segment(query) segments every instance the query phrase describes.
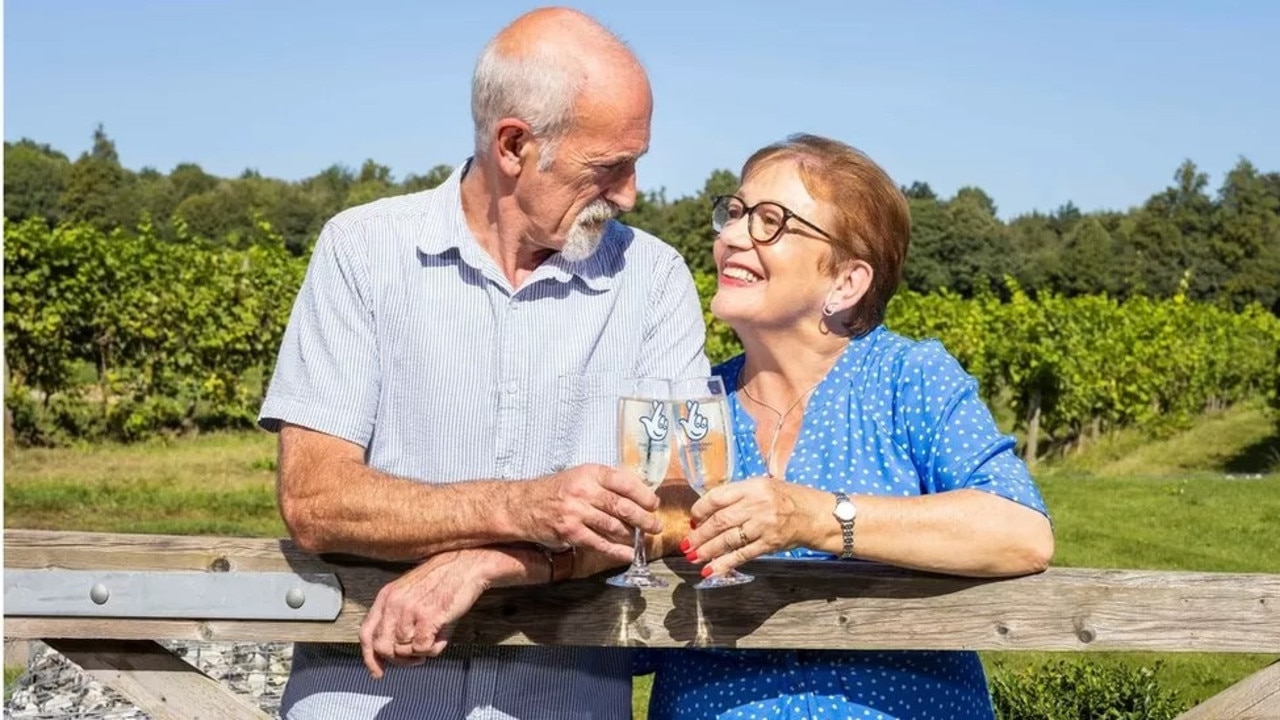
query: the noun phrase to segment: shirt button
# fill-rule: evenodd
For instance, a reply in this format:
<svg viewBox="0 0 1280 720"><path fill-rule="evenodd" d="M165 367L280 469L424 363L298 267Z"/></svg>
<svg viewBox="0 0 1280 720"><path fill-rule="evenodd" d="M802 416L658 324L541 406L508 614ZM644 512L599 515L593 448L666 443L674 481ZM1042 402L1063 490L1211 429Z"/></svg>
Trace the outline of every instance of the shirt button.
<svg viewBox="0 0 1280 720"><path fill-rule="evenodd" d="M518 385L514 382L508 384L506 388L507 394L512 395L516 394L518 391Z"/></svg>

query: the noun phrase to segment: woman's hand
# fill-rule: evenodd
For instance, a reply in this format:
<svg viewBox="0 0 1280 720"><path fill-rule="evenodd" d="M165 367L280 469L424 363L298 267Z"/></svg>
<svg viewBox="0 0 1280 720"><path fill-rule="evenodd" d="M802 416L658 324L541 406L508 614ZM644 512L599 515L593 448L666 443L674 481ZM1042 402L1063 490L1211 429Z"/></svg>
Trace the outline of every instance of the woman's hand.
<svg viewBox="0 0 1280 720"><path fill-rule="evenodd" d="M809 523L805 516L799 496L809 489L772 478L756 477L743 481L728 483L708 491L691 508L691 525L693 529L679 547L690 562L708 562L702 572L702 576L722 575L756 557L801 546L801 534Z"/></svg>

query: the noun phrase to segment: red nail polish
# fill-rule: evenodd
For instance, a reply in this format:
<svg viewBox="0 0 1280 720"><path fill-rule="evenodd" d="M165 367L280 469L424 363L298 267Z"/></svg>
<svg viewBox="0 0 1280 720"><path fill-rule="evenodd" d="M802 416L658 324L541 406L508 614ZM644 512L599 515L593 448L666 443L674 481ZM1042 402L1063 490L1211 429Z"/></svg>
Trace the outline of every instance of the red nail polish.
<svg viewBox="0 0 1280 720"><path fill-rule="evenodd" d="M680 542L679 548L682 553L688 554L692 543L686 538Z"/></svg>
<svg viewBox="0 0 1280 720"><path fill-rule="evenodd" d="M691 529L695 529L697 528L697 524L695 520L691 518L689 522Z"/></svg>
<svg viewBox="0 0 1280 720"><path fill-rule="evenodd" d="M713 571L711 566L707 566L702 569L701 574L703 578L709 577Z"/></svg>
<svg viewBox="0 0 1280 720"><path fill-rule="evenodd" d="M685 557L687 561L692 562L697 562L697 552L685 552Z"/></svg>

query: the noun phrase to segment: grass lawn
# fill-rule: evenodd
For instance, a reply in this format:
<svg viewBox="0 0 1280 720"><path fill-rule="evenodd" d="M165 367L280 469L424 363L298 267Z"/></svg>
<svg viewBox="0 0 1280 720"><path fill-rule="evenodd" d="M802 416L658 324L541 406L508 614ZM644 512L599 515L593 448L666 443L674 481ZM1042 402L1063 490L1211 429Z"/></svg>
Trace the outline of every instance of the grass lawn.
<svg viewBox="0 0 1280 720"><path fill-rule="evenodd" d="M1245 406L1202 420L1192 429L1157 442L1131 433L1107 438L1078 453L1038 466L1036 473L1056 523L1057 549L1054 565L1065 566L1280 573L1280 473L1280 441L1263 409ZM20 449L5 453L5 527L187 534L282 536L285 532L276 512L273 485L275 450L273 436L257 433L216 434L166 443L62 449ZM1072 656L1099 661L1152 665L1162 662L1159 678L1190 704L1202 700L1276 659L1272 656L1180 653L983 653L989 672L995 673ZM636 717L643 717L650 687L645 677L636 682Z"/></svg>
<svg viewBox="0 0 1280 720"><path fill-rule="evenodd" d="M1056 551L1054 566L1280 573L1280 495L1280 439L1264 409L1245 406L1203 420L1187 431L1157 442L1132 432L1106 439L1081 452L1040 468L1037 478L1055 521ZM1185 653L982 653L989 673L1047 663L1065 656L1080 655L1099 662L1153 666L1163 663L1157 675L1163 686L1177 689L1182 699L1193 705L1277 659L1270 655Z"/></svg>
<svg viewBox="0 0 1280 720"><path fill-rule="evenodd" d="M275 438L264 432L216 434L169 442L158 441L131 445L97 445L83 448L21 449L6 453L4 491L5 527L166 534L202 534L232 536L283 536L286 532L277 512L274 492Z"/></svg>

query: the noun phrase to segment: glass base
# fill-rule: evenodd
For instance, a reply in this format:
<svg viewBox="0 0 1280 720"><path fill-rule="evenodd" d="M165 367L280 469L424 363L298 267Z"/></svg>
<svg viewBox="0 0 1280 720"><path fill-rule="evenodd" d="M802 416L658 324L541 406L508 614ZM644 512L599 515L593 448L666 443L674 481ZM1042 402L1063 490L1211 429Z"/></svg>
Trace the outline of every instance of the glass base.
<svg viewBox="0 0 1280 720"><path fill-rule="evenodd" d="M652 574L647 567L643 568L633 566L623 573L609 578L605 581L611 586L629 588L667 588L669 583Z"/></svg>
<svg viewBox="0 0 1280 720"><path fill-rule="evenodd" d="M753 576L733 570L728 574L721 576L712 576L704 579L692 587L697 590L711 589L722 587L726 587L748 583L754 580Z"/></svg>

